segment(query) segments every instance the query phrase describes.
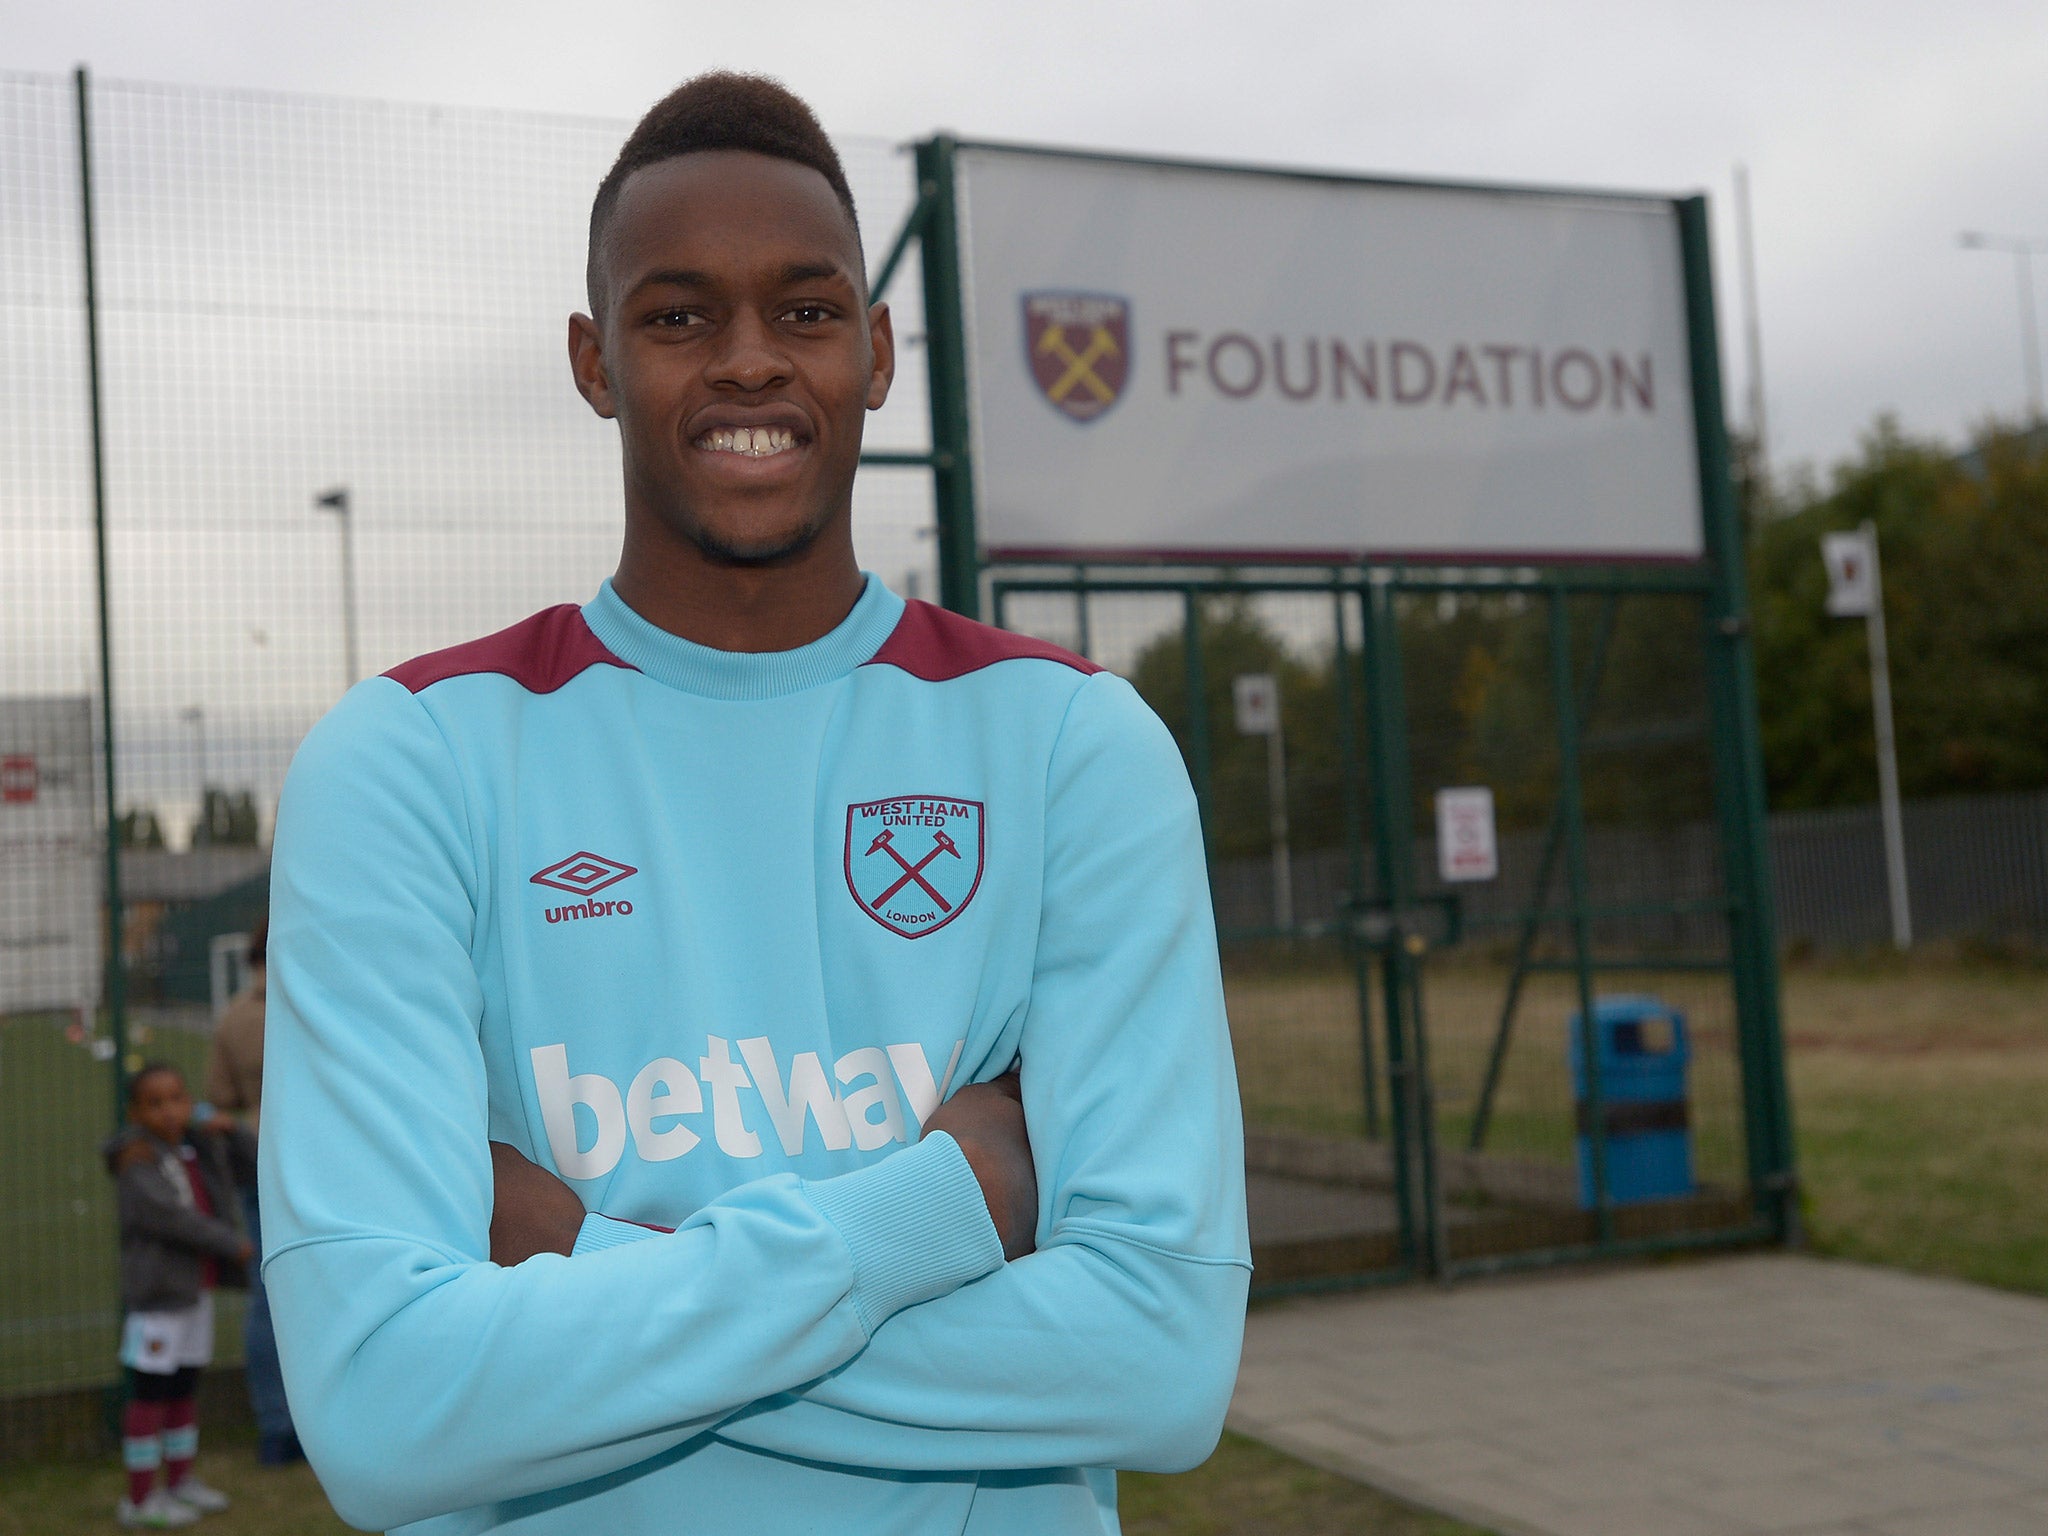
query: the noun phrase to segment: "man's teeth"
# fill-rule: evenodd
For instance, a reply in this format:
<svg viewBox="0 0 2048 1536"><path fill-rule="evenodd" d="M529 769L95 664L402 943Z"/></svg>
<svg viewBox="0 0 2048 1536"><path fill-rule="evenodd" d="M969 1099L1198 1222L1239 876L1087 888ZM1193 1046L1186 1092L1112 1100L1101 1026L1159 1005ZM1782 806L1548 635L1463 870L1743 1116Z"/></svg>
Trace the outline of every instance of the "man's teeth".
<svg viewBox="0 0 2048 1536"><path fill-rule="evenodd" d="M697 440L696 447L713 452L728 452L758 457L770 456L792 448L795 444L794 431L785 427L741 427L716 429Z"/></svg>

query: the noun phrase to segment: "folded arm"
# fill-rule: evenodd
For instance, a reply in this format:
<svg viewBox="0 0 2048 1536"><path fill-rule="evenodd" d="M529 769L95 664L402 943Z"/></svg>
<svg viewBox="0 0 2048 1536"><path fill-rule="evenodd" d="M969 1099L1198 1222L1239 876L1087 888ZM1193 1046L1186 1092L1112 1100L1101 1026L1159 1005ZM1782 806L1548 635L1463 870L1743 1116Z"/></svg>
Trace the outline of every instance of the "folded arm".
<svg viewBox="0 0 2048 1536"><path fill-rule="evenodd" d="M896 1314L855 1358L804 1388L764 1398L718 1426L718 1435L742 1445L838 1464L927 1471L1094 1466L1171 1470L1198 1464L1214 1447L1236 1374L1250 1264L1244 1212L1242 1136L1198 817L1179 754L1165 730L1120 679L1095 677L1072 705L1050 771L1044 903L1031 999L1022 1037L1022 1084L1040 1195L1037 1252L975 1282Z"/></svg>
<svg viewBox="0 0 2048 1536"><path fill-rule="evenodd" d="M1001 1245L973 1171L953 1139L939 1135L851 1174L810 1184L784 1174L742 1186L692 1214L675 1233L571 1260L548 1254L508 1270L489 1262L492 1191L479 982L470 950L480 888L462 784L436 724L395 682L363 684L307 740L284 791L274 860L271 997L262 1175L268 1282L295 1420L328 1493L351 1524L379 1528L582 1481L632 1464L691 1437L756 1397L825 1375L857 1353L885 1318L1001 1265Z"/></svg>

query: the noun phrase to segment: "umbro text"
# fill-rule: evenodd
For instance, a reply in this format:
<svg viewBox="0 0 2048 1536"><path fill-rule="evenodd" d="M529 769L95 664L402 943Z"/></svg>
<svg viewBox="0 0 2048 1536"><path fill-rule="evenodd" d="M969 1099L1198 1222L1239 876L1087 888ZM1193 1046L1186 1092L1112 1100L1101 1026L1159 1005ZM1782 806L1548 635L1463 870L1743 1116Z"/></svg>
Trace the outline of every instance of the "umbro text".
<svg viewBox="0 0 2048 1536"><path fill-rule="evenodd" d="M592 900L545 909L544 916L550 924L568 921L617 915L630 915L634 909L631 900Z"/></svg>

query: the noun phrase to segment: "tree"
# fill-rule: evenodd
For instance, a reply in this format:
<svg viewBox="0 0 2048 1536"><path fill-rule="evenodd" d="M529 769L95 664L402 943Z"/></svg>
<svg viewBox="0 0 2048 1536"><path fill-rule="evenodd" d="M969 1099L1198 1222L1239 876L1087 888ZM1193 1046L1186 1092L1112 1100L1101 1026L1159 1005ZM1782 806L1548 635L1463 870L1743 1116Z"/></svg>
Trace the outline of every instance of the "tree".
<svg viewBox="0 0 2048 1536"><path fill-rule="evenodd" d="M229 791L208 785L204 790L201 810L193 825L190 842L192 847L211 846L254 846L258 843L259 823L252 792L248 790Z"/></svg>
<svg viewBox="0 0 2048 1536"><path fill-rule="evenodd" d="M117 842L122 848L162 850L166 844L165 836L155 809L146 807L131 807L117 818Z"/></svg>
<svg viewBox="0 0 2048 1536"><path fill-rule="evenodd" d="M1942 443L1907 438L1890 418L1881 418L1851 460L1837 467L1825 489L1805 485L1754 530L1750 559L1764 753L1770 804L1780 809L1869 804L1877 796L1867 653L1863 625L1826 616L1822 533L1874 522L1880 542L1902 790L1917 796L2048 787L2048 437L1996 426L1978 433L1971 451L1959 457Z"/></svg>

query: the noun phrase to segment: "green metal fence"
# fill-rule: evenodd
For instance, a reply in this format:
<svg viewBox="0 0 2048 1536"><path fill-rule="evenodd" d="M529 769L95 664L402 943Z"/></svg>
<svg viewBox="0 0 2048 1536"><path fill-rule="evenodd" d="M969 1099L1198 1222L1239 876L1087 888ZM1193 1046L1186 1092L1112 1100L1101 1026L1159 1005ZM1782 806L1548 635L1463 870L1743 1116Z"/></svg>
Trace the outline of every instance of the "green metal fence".
<svg viewBox="0 0 2048 1536"><path fill-rule="evenodd" d="M923 236L942 570L948 604L1059 640L1130 676L1179 738L1204 812L1247 1126L1256 1288L1267 1290L1789 1238L1796 1216L1753 675L1740 540L1729 480L1703 198L1677 201L1706 556L1695 564L1466 568L1392 560L1289 570L1083 563L1046 569L981 560L976 545L953 142L919 145L920 200L912 221ZM1609 1135L1632 1111L1607 1104L1595 1031L1570 1026L1621 995L1651 997L1684 1017L1693 1051L1679 1120L1695 1160L1689 1193L1617 1201ZM1433 880L1433 792L1474 783L1492 788L1509 852L1500 876L1482 889ZM1283 696L1289 872L1256 869L1269 829L1263 746L1233 737L1232 678L1274 674Z"/></svg>
<svg viewBox="0 0 2048 1536"><path fill-rule="evenodd" d="M263 906L274 798L298 739L353 678L594 591L617 550L617 449L573 394L562 357L562 318L580 306L584 217L626 124L0 74L0 782L0 1450L30 1448L116 1378L112 1186L99 1162L125 1067L159 1055L201 1072L226 954ZM1789 1172L1739 591L1728 533L1706 568L1646 575L1408 570L983 569L975 543L950 144L840 143L905 352L894 399L871 423L855 515L863 562L897 587L1058 639L1131 676L1177 733L1202 796L1251 1141L1260 1283L1270 1286L1473 1269L1536 1257L1782 1234ZM1699 1043L1692 1097L1702 1193L1670 1208L1575 1206L1566 1017L1618 978L1685 1006ZM1234 734L1229 680L1255 664L1283 682L1294 859L1291 924L1272 910L1263 748ZM1430 791L1484 773L1501 797L1505 868L1496 888L1454 898L1431 880ZM239 1353L232 1310L219 1331L224 1361Z"/></svg>

